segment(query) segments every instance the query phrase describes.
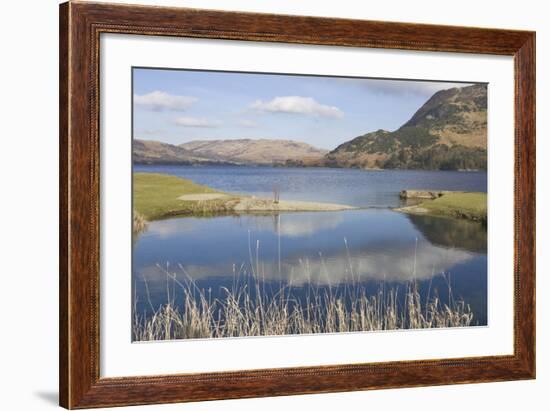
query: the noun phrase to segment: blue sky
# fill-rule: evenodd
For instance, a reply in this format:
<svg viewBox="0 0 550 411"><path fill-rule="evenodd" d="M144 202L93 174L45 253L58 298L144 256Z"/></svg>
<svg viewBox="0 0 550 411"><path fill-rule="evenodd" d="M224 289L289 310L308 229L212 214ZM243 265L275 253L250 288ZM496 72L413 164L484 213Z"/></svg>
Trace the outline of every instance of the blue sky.
<svg viewBox="0 0 550 411"><path fill-rule="evenodd" d="M134 138L156 140L173 144L179 144L195 140L251 138L287 139L301 141L321 148L330 149L359 135L379 129L394 130L406 122L423 103L438 90L469 85L467 84L432 82L282 75L134 68Z"/></svg>

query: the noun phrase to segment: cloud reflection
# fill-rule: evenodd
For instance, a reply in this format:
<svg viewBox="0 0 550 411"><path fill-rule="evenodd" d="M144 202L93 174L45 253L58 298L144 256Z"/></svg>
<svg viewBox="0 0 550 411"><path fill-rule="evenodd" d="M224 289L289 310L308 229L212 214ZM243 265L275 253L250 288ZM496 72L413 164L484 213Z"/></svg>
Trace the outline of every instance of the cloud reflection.
<svg viewBox="0 0 550 411"><path fill-rule="evenodd" d="M242 276L254 273L268 281L281 281L295 285L301 285L309 282L322 285L335 285L355 282L378 281L405 282L415 279L425 280L441 273L449 271L456 265L471 260L475 255L466 251L435 246L425 241L398 251L394 250L386 253L377 250L358 252L351 251L349 255L346 251L331 255L320 255L316 257L288 258L281 261L280 268L278 260L260 260L256 262L253 256L250 261L238 261L204 265L186 265L182 262L183 270L177 264L162 268L150 266L139 271L149 283L159 282L164 285L166 281L165 269L182 279L188 275L196 281L216 277L225 277L230 278L236 275Z"/></svg>
<svg viewBox="0 0 550 411"><path fill-rule="evenodd" d="M275 234L279 233L281 236L292 237L297 237L310 236L320 231L334 228L338 226L343 220L342 214L338 212L334 213L326 212L320 220L317 215L309 213L275 214L269 218L263 218L251 217L249 224L258 230L271 232Z"/></svg>
<svg viewBox="0 0 550 411"><path fill-rule="evenodd" d="M193 219L179 218L173 218L171 219L159 220L148 223L147 229L144 233L144 235L149 236L156 236L162 239L169 238L176 234L193 232L196 228L196 223Z"/></svg>

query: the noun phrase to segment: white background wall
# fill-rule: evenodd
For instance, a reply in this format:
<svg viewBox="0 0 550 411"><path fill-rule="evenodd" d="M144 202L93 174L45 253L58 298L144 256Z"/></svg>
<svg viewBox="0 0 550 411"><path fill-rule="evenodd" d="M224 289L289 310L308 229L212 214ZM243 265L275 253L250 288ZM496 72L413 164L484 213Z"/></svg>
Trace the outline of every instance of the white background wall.
<svg viewBox="0 0 550 411"><path fill-rule="evenodd" d="M0 375L1 383L0 408L8 410L30 410L55 409L57 401L58 269L57 247L58 235L57 201L58 53L58 0L4 1L0 24L2 47L0 73L0 233L0 306ZM550 384L549 338L550 334L550 304L542 296L550 292L549 239L550 220L545 212L550 206L549 178L550 164L545 158L550 152L549 133L550 91L548 75L550 69L550 14L544 1L473 1L447 2L436 0L362 2L355 0L322 1L318 0L202 0L180 0L146 1L133 0L142 3L180 5L205 8L430 23L537 30L537 104L538 158L537 313L538 379L531 381L423 388L226 401L180 405L151 406L145 409L172 410L343 409L352 408L462 411L487 408L503 410L522 409L547 409Z"/></svg>

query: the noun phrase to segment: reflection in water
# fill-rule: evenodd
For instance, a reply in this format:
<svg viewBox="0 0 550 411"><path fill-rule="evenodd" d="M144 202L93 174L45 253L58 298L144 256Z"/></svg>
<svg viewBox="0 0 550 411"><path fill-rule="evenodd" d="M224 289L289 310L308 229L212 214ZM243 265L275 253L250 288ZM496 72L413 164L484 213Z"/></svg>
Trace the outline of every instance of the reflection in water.
<svg viewBox="0 0 550 411"><path fill-rule="evenodd" d="M247 226L256 231L266 231L284 236L295 237L306 236L312 235L322 230L334 228L342 221L343 217L337 213L326 213L325 217L321 220L310 214L312 213L302 213L296 212L291 214L269 213L264 215L258 214L252 214L232 215L230 218L236 219L241 226ZM169 238L171 235L184 232L189 233L193 232L200 224L196 223L198 218L174 218L156 221L148 226L140 235L148 235L155 236L161 239Z"/></svg>
<svg viewBox="0 0 550 411"><path fill-rule="evenodd" d="M146 230L140 235L145 236L149 236L159 239L157 240L168 239L173 235L180 233L186 233L191 234L195 228L197 226L192 219L182 218L170 218L163 220L156 221L153 223L149 223Z"/></svg>
<svg viewBox="0 0 550 411"><path fill-rule="evenodd" d="M413 243L401 250L393 250L387 253L374 249L361 252L351 249L346 252L346 243L342 238L342 253L329 255L318 254L318 256L286 259L280 265L277 259L262 258L262 246L259 242L249 245L253 250L251 258L243 261L221 262L203 265L179 263L172 266L177 275L188 276L197 281L213 278L231 277L251 272L260 267L262 278L267 281L284 281L299 286L311 282L322 285L338 285L358 282L375 281L407 282L413 280L425 280L448 271L458 264L465 263L475 257L469 252L438 247L426 242ZM140 269L141 274L155 289L158 282L163 288L166 281L164 273L167 267L154 264ZM387 243L382 249L392 246ZM256 260L256 251L259 256Z"/></svg>
<svg viewBox="0 0 550 411"><path fill-rule="evenodd" d="M323 287L366 287L375 294L381 283L402 287L412 280L418 281L421 290L446 287L442 274L452 279L453 294L471 304L477 325L486 323L486 293L487 289L486 232L481 225L465 221L423 216L410 216L386 210L355 210L342 212L312 213L285 213L267 216L250 215L207 218L180 218L151 222L146 232L140 235L134 249L134 284L138 309L146 310L151 306L158 307L166 302L168 278L166 272L173 273L178 281L192 279L197 287L220 297L224 287L231 287L237 279L252 275L259 277L263 283L270 286L284 284L297 288L313 285Z"/></svg>
<svg viewBox="0 0 550 411"><path fill-rule="evenodd" d="M487 253L487 231L478 223L463 219L458 219L443 217L435 217L420 215L412 215L406 215L414 225L424 236L429 241L433 244L449 248L457 248L478 253Z"/></svg>
<svg viewBox="0 0 550 411"><path fill-rule="evenodd" d="M257 231L266 230L278 235L293 237L310 236L321 231L337 227L342 222L343 218L341 214L337 213L329 213L322 219L320 219L310 213L303 213L283 214L275 213L264 218L258 218L258 216L243 215L241 218L244 224L254 227Z"/></svg>

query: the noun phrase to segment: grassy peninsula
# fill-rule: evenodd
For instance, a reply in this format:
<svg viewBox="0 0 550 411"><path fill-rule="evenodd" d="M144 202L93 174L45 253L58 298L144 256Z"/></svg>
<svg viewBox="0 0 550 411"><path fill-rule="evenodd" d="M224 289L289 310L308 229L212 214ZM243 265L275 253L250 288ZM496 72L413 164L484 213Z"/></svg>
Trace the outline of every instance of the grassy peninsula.
<svg viewBox="0 0 550 411"><path fill-rule="evenodd" d="M486 225L487 219L487 194L476 192L453 192L447 191L441 193L433 199L427 199L416 205L399 208L398 211L414 214L428 214L467 219L480 222Z"/></svg>
<svg viewBox="0 0 550 411"><path fill-rule="evenodd" d="M230 198L218 199L212 199L205 201L183 201L178 198L184 195L225 194L202 185L196 184L189 180L170 175L151 173L134 173L133 180L134 209L148 221L176 215L207 215L215 211L221 211Z"/></svg>
<svg viewBox="0 0 550 411"><path fill-rule="evenodd" d="M278 200L273 199L227 193L202 185L197 184L189 180L174 176L154 173L135 173L133 177L134 189L134 206L135 214L141 216L147 221L179 215L186 216L208 216L226 213L282 212L287 211L339 211L356 208L346 205L316 202Z"/></svg>

